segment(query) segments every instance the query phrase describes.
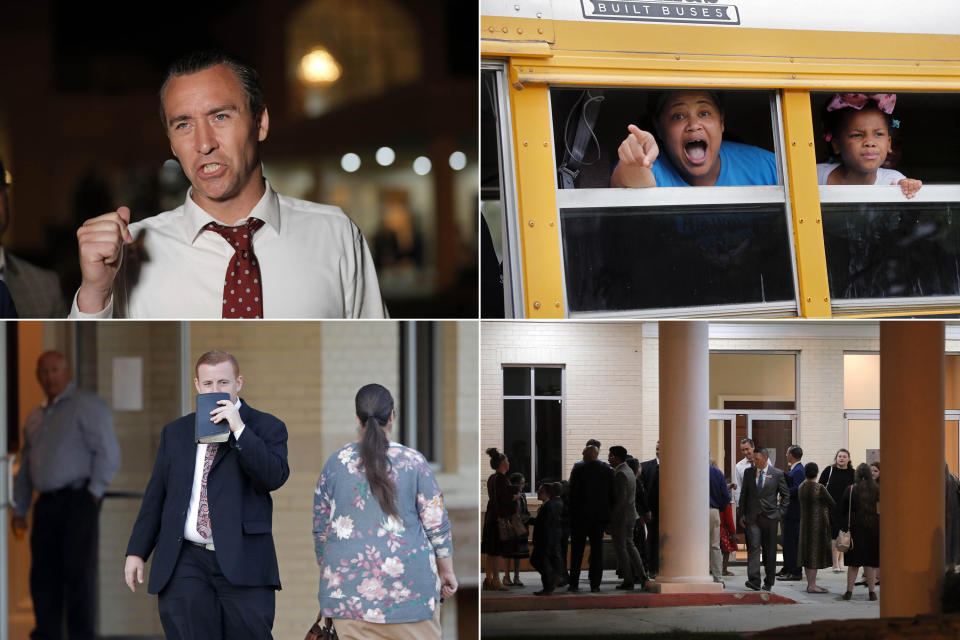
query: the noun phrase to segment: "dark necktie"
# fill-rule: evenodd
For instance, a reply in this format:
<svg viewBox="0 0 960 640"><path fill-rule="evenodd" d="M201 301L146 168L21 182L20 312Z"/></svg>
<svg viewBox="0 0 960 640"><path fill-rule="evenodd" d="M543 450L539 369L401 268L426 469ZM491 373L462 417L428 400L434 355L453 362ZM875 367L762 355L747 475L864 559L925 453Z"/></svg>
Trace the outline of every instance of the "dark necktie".
<svg viewBox="0 0 960 640"><path fill-rule="evenodd" d="M764 472L759 470L758 471L758 490L762 490L763 484Z"/></svg>
<svg viewBox="0 0 960 640"><path fill-rule="evenodd" d="M201 483L196 530L202 538L207 539L211 538L212 533L207 495L207 482L209 473L219 444L214 443L207 445L204 461Z"/></svg>
<svg viewBox="0 0 960 640"><path fill-rule="evenodd" d="M233 227L226 226L213 222L208 223L204 228L218 232L236 251L228 264L224 280L222 318L261 318L263 314L263 302L262 285L259 265L253 251L252 244L254 233L264 225L264 221L256 218L249 218L245 224Z"/></svg>

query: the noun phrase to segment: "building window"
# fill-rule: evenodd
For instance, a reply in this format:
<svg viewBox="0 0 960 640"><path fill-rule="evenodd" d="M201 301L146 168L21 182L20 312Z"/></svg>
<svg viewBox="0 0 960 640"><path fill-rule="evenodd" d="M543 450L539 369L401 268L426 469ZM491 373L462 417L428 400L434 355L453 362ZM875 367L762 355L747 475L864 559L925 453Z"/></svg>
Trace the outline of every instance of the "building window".
<svg viewBox="0 0 960 640"><path fill-rule="evenodd" d="M440 466L442 446L438 427L442 397L442 349L439 328L432 322L400 322L400 380L401 392L397 409L399 421L399 441L404 445L420 451L432 465Z"/></svg>
<svg viewBox="0 0 960 640"><path fill-rule="evenodd" d="M503 366L503 432L504 451L510 461L510 473L521 472L525 481L523 491L529 493L543 481L560 481L562 477L562 437L564 378L564 367L557 365L537 366Z"/></svg>

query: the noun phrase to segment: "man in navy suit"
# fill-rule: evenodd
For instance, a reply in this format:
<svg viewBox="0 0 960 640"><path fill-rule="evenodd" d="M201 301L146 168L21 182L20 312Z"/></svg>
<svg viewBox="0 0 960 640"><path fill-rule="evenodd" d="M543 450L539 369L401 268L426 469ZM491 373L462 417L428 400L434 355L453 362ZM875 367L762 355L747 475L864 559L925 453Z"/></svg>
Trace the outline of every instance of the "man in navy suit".
<svg viewBox="0 0 960 640"><path fill-rule="evenodd" d="M660 440L656 444L656 458L641 462L641 471L640 476L643 482L648 510L647 514L641 514L645 522L647 529L646 545L647 549L644 561L649 576L654 577L659 571L659 470Z"/></svg>
<svg viewBox="0 0 960 640"><path fill-rule="evenodd" d="M597 446L589 445L583 450L583 462L574 466L570 477L569 494L571 517L571 543L570 580L568 591L574 592L579 591L579 580L586 540L590 541L589 579L591 592L599 592L603 570L603 553L602 544L604 527L610 520L610 512L613 499L613 487L614 473L608 464L598 459L599 453Z"/></svg>
<svg viewBox="0 0 960 640"><path fill-rule="evenodd" d="M779 522L787 510L790 498L783 472L768 463L768 455L766 449L758 448L754 451L753 460L754 466L747 469L744 474L742 490L740 496L740 506L745 524L748 550L748 579L745 584L750 589L757 590L761 588L760 581L761 549L763 554L764 574L763 590L770 591L775 582L777 535Z"/></svg>
<svg viewBox="0 0 960 640"><path fill-rule="evenodd" d="M784 565L777 577L787 581L796 581L802 579L802 573L797 561L801 514L801 509L798 499L798 491L800 484L805 480L804 467L801 461L803 453L802 448L796 445L792 445L787 449L786 456L788 471L786 479L790 496L790 502L782 524Z"/></svg>
<svg viewBox="0 0 960 640"><path fill-rule="evenodd" d="M275 609L275 591L281 587L272 533L272 491L283 485L289 475L286 426L274 416L255 410L237 396L243 384L236 359L228 353L216 350L205 353L197 362L195 384L198 393L225 392L231 396L210 414L214 424L226 420L231 431L228 441L217 445L198 444L195 439L195 414L186 415L164 427L155 464L126 552L125 581L132 591L143 581L144 561L155 552L147 592L159 595L158 608L167 639L241 640L270 639Z"/></svg>

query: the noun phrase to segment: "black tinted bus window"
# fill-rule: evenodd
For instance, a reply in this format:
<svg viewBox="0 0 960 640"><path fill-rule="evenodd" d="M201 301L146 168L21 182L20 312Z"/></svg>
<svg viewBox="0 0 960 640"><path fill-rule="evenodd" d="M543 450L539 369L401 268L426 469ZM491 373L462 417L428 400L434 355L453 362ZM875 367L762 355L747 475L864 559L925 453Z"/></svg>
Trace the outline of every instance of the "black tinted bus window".
<svg viewBox="0 0 960 640"><path fill-rule="evenodd" d="M786 221L782 204L719 205L709 207L669 206L638 213L636 209L561 209L567 299L570 312L589 311L607 312L658 308L783 301L795 299Z"/></svg>

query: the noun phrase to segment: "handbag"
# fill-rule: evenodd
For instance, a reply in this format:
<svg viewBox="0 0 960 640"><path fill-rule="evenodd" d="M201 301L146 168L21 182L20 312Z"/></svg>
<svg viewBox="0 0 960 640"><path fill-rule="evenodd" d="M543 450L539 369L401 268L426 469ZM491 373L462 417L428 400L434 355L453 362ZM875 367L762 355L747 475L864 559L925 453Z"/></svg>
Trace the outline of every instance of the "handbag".
<svg viewBox="0 0 960 640"><path fill-rule="evenodd" d="M852 513L852 496L856 485L851 485L850 502L848 512L848 526L846 531L839 531L837 536L836 547L839 552L844 553L848 552L853 548L854 544L850 530L850 520Z"/></svg>
<svg viewBox="0 0 960 640"><path fill-rule="evenodd" d="M526 538L528 534L527 526L522 522L518 514L513 514L509 517L498 517L498 533L500 541L510 541L521 537Z"/></svg>
<svg viewBox="0 0 960 640"><path fill-rule="evenodd" d="M321 625L322 618L322 609L312 626L307 633L304 640L338 640L338 636L333 624L332 618L326 618L325 624Z"/></svg>

